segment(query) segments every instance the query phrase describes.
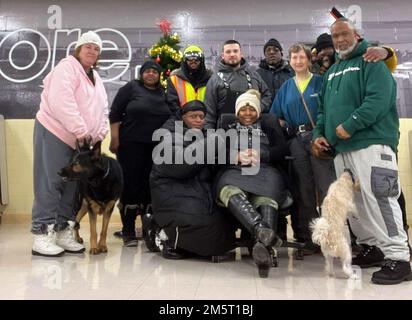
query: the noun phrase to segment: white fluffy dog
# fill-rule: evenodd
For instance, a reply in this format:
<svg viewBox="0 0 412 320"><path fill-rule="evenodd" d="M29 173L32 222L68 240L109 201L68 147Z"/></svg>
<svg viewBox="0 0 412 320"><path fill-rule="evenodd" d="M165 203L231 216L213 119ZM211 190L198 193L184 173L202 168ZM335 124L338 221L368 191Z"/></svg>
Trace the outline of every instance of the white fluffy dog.
<svg viewBox="0 0 412 320"><path fill-rule="evenodd" d="M322 213L321 217L314 220L311 225L312 231L312 238L313 242L319 245L325 258L325 267L327 274L334 277L333 264L334 257L340 258L343 271L348 278L356 279L356 275L353 271L351 263L352 259L352 255L350 243L349 231L347 225L347 217L349 212L355 212L354 197L354 192L357 187L355 183L351 172L345 169L341 176L336 181L330 185L327 195L324 200L322 206Z"/></svg>

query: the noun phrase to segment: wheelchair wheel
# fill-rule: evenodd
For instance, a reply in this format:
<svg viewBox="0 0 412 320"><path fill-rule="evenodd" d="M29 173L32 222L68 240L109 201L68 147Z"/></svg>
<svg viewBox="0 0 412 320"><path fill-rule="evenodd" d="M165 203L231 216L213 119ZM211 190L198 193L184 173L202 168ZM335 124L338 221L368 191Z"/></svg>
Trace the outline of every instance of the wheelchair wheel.
<svg viewBox="0 0 412 320"><path fill-rule="evenodd" d="M220 261L220 256L212 256L211 259L213 263L219 263Z"/></svg>

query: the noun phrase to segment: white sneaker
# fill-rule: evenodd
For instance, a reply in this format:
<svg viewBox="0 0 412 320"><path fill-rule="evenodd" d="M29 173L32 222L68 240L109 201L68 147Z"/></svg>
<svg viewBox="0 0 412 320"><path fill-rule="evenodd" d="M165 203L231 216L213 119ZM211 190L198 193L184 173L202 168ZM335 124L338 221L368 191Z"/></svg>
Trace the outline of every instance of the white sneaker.
<svg viewBox="0 0 412 320"><path fill-rule="evenodd" d="M85 247L81 244L76 241L75 239L74 230L75 222L73 221L68 221L69 226L65 229L61 231L57 232L56 243L59 246L63 248L66 252L71 253L82 253L85 251Z"/></svg>
<svg viewBox="0 0 412 320"><path fill-rule="evenodd" d="M47 234L34 235L34 241L32 249L32 254L34 255L52 257L62 256L64 253L64 249L56 244L56 233L54 230L54 225L52 224L47 226Z"/></svg>

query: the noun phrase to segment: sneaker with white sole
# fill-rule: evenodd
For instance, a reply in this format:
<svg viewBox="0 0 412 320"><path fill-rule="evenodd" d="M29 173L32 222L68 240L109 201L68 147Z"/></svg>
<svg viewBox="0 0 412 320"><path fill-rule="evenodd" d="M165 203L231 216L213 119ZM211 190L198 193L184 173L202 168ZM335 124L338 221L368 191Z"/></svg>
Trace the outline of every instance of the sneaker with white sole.
<svg viewBox="0 0 412 320"><path fill-rule="evenodd" d="M56 257L61 256L66 252L63 248L56 244L56 233L54 229L54 225L52 224L47 226L47 234L34 234L34 241L32 249L32 255L51 257Z"/></svg>
<svg viewBox="0 0 412 320"><path fill-rule="evenodd" d="M57 232L56 240L56 244L61 247L67 252L70 253L82 253L85 251L85 247L81 244L76 241L75 236L74 228L75 226L75 222L73 221L67 221L68 225L64 230Z"/></svg>

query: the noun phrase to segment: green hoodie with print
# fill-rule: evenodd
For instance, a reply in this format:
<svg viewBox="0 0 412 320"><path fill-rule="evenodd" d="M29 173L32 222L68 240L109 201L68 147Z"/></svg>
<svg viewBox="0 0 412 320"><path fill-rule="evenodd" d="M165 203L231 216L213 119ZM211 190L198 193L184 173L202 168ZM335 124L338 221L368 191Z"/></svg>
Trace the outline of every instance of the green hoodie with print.
<svg viewBox="0 0 412 320"><path fill-rule="evenodd" d="M313 134L313 139L323 135L331 145L335 147L337 153L358 150L376 144L389 145L396 153L399 137L399 119L396 106L396 83L383 61L375 63L368 63L364 61L362 56L366 51L368 44L366 40L362 40L346 60L338 60L324 75L322 91L320 97L317 125ZM337 138L335 129L341 124L351 137L345 140Z"/></svg>

